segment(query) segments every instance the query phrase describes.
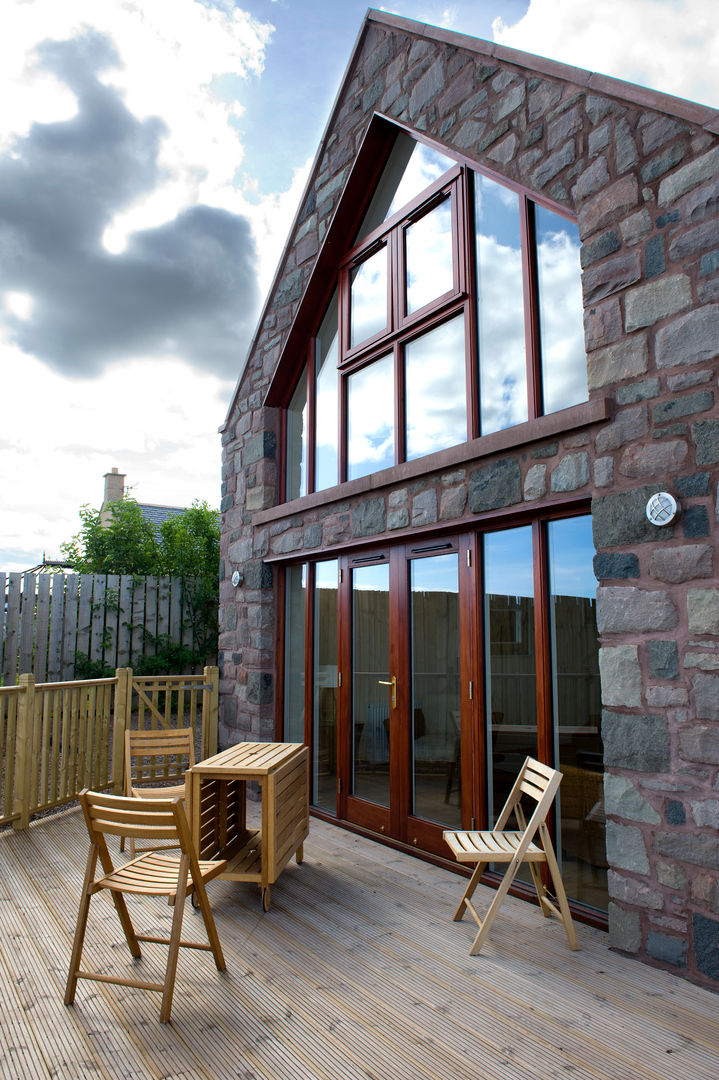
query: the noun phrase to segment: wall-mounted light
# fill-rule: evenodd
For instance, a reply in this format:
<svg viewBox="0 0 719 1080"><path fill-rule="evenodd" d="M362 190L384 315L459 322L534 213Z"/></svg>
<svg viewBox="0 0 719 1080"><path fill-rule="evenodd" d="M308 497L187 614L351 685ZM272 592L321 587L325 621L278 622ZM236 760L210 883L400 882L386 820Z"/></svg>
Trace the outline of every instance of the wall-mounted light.
<svg viewBox="0 0 719 1080"><path fill-rule="evenodd" d="M231 580L234 587L237 587L243 583L244 579L244 575L237 569L233 572Z"/></svg>
<svg viewBox="0 0 719 1080"><path fill-rule="evenodd" d="M648 519L653 525L660 527L668 525L675 521L679 513L679 505L676 499L668 492L656 492L648 501L646 507L646 515Z"/></svg>

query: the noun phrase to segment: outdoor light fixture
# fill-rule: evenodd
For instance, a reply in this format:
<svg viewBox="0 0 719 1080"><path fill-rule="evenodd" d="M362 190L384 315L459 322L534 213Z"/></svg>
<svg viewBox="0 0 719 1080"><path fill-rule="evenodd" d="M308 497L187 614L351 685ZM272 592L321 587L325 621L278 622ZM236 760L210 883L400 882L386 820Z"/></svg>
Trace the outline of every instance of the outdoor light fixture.
<svg viewBox="0 0 719 1080"><path fill-rule="evenodd" d="M679 512L679 506L676 499L672 495L667 492L656 492L648 501L646 507L646 515L648 519L653 525L660 527L668 525L675 521Z"/></svg>
<svg viewBox="0 0 719 1080"><path fill-rule="evenodd" d="M231 580L234 587L237 587L243 583L244 579L244 575L237 569L233 572Z"/></svg>

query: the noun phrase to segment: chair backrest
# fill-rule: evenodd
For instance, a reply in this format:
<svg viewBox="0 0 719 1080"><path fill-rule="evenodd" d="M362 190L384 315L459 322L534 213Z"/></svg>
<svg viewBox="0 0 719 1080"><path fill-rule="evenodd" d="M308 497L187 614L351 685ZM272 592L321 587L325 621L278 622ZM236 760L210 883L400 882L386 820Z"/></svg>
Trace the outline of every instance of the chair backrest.
<svg viewBox="0 0 719 1080"><path fill-rule="evenodd" d="M115 796L84 789L79 796L91 841L106 851L105 834L135 838L147 838L174 841L184 853L191 853L191 838L182 799L178 796L172 799L141 799L124 796Z"/></svg>
<svg viewBox="0 0 719 1080"><path fill-rule="evenodd" d="M195 764L194 734L192 728L179 729L129 730L125 732L125 793L129 794L133 786L157 785L158 781L173 780L177 781L183 778L185 770Z"/></svg>
<svg viewBox="0 0 719 1080"><path fill-rule="evenodd" d="M527 757L514 784L496 824L494 831L500 831L505 828L513 813L521 830L528 830L530 837L546 818L552 805L562 779L562 773L530 757ZM536 802L536 806L528 822L521 806L523 795Z"/></svg>

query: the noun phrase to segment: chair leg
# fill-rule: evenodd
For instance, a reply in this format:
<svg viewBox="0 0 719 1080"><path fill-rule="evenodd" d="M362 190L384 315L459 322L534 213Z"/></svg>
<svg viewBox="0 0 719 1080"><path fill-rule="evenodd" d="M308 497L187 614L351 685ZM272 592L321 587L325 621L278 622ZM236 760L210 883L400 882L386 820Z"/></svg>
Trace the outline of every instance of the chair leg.
<svg viewBox="0 0 719 1080"><path fill-rule="evenodd" d="M180 863L177 891L174 900L174 911L171 932L168 944L168 955L161 1006L160 1021L164 1023L169 1022L173 995L180 944L185 902L187 894L187 878L189 867L189 858L183 854Z"/></svg>
<svg viewBox="0 0 719 1080"><path fill-rule="evenodd" d="M559 917L564 927L570 948L575 951L579 949L573 922L556 856L547 831L546 838L543 834L542 839L545 846L545 853L559 908Z"/></svg>
<svg viewBox="0 0 719 1080"><path fill-rule="evenodd" d="M470 948L470 955L478 955L485 941L492 923L516 875L521 864L512 862L508 868L483 919L479 919L471 908L480 929Z"/></svg>
<svg viewBox="0 0 719 1080"><path fill-rule="evenodd" d="M80 969L80 964L88 918L91 895L91 888L94 878L98 855L97 845L92 845L89 853L83 885L72 951L64 1001L67 1006L74 1002L77 981L77 973Z"/></svg>
<svg viewBox="0 0 719 1080"><path fill-rule="evenodd" d="M453 921L460 921L462 920L465 909L469 907L469 902L475 890L488 863L486 861L477 864L467 885L463 895L453 917Z"/></svg>
<svg viewBox="0 0 719 1080"><path fill-rule="evenodd" d="M194 891L205 925L208 938L218 972L226 970L226 965L218 935L214 918L204 883L201 878L194 885Z"/></svg>

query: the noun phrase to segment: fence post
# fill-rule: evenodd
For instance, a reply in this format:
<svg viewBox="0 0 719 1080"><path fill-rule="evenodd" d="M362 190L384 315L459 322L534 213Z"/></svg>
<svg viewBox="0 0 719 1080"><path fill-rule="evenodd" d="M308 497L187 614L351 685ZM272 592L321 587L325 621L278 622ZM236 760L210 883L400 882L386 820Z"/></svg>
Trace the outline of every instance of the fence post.
<svg viewBox="0 0 719 1080"><path fill-rule="evenodd" d="M130 728L132 700L132 668L118 668L115 673L116 681L113 732L112 771L113 793L122 794L124 790L124 771L125 731Z"/></svg>
<svg viewBox="0 0 719 1080"><path fill-rule="evenodd" d="M202 748L203 758L214 756L218 751L218 713L219 691L219 667L204 667L203 672L202 719L203 723L202 742Z"/></svg>
<svg viewBox="0 0 719 1080"><path fill-rule="evenodd" d="M25 691L20 693L18 701L13 813L19 815L13 822L13 829L28 829L30 818L30 774L32 759L32 744L35 696L35 680L33 674L20 674L17 684Z"/></svg>

